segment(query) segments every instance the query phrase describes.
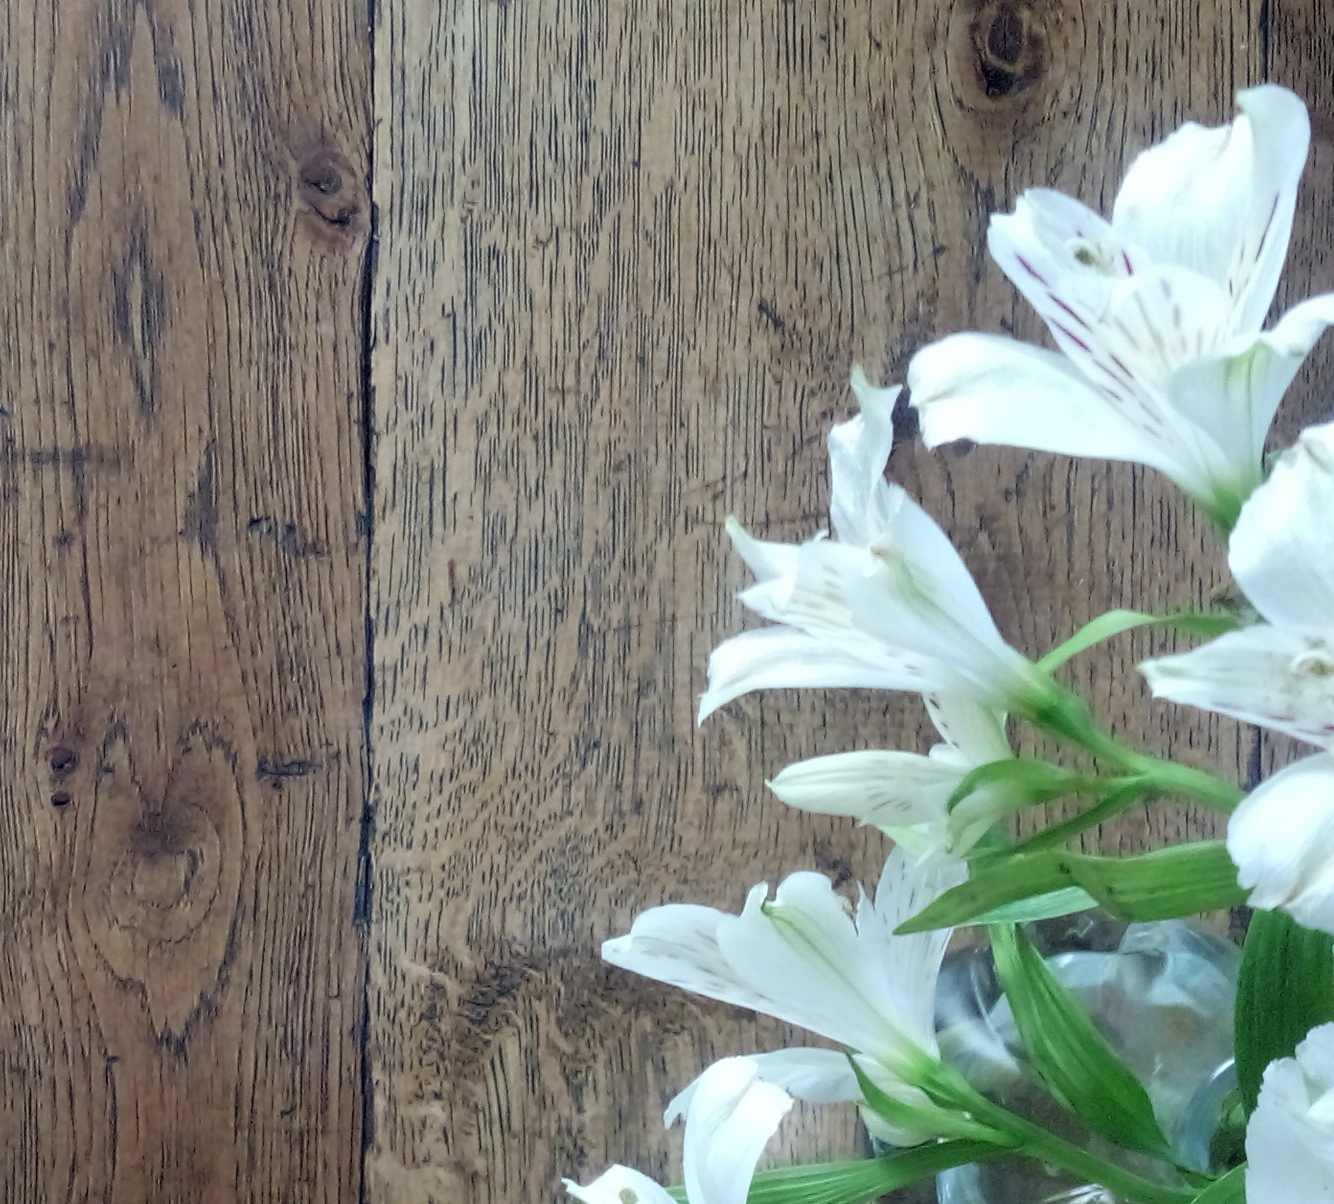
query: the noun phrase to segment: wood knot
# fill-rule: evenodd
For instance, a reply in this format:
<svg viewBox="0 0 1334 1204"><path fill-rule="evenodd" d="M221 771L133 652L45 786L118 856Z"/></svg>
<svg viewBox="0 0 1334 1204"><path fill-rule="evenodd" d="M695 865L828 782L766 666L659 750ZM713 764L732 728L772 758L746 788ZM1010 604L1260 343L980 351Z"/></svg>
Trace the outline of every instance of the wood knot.
<svg viewBox="0 0 1334 1204"><path fill-rule="evenodd" d="M56 746L48 752L48 763L53 774L58 777L66 777L78 767L78 757L75 751L65 746Z"/></svg>
<svg viewBox="0 0 1334 1204"><path fill-rule="evenodd" d="M947 52L932 57L933 71L946 145L957 163L981 190L1008 189L1007 179L1019 141L1041 128L1044 146L1060 142L1055 132L1069 126L1079 82L1066 65L1081 61L1086 40L1082 10L1070 0L965 0L941 8Z"/></svg>
<svg viewBox="0 0 1334 1204"><path fill-rule="evenodd" d="M242 811L235 751L223 735L194 727L179 740L171 763L151 776L134 769L125 732L116 727L102 744L91 807L90 860L78 887L81 901L77 907L100 959L121 984L135 984L145 1001L156 1032L181 1034L199 1005L217 990L235 916L242 861Z"/></svg>
<svg viewBox="0 0 1334 1204"><path fill-rule="evenodd" d="M204 922L216 898L223 845L217 827L205 810L189 800L178 800L168 807L144 810L126 833L125 846L112 867L110 878L111 915L123 931L135 933L141 941L171 943L186 939Z"/></svg>
<svg viewBox="0 0 1334 1204"><path fill-rule="evenodd" d="M347 247L356 241L366 227L367 202L364 189L354 166L338 151L326 146L318 146L299 156L297 170L299 195L305 206L303 216L323 229L326 239L336 246Z"/></svg>
<svg viewBox="0 0 1334 1204"><path fill-rule="evenodd" d="M992 0L977 11L969 25L969 34L978 86L983 95L993 100L1011 97L1028 90L1046 74L1048 63L1048 49L1041 25L1029 5L1019 0Z"/></svg>
<svg viewBox="0 0 1334 1204"><path fill-rule="evenodd" d="M76 750L64 745L56 745L48 750L47 761L51 776L53 788L50 798L51 805L57 808L68 807L73 801L73 795L66 782L79 768L79 758Z"/></svg>

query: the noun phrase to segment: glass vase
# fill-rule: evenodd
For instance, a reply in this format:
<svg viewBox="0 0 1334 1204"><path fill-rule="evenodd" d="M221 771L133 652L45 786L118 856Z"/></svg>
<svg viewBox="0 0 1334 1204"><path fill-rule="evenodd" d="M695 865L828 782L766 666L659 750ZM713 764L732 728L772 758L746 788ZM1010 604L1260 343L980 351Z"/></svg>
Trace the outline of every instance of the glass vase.
<svg viewBox="0 0 1334 1204"><path fill-rule="evenodd" d="M1218 1171L1241 1157L1215 1135L1234 1095L1235 1076L1232 1071L1233 1008L1240 955L1236 945L1185 919L1122 926L1094 912L1031 925L1030 932L1057 977L1080 1000L1105 1038L1144 1085L1177 1161L1186 1169ZM1052 1100L1026 1065L1007 1001L1001 995L987 947L960 950L947 958L938 987L936 1020L942 1056L986 1095L1023 1116L1155 1180L1180 1183L1175 1170L1163 1162L1119 1150L1090 1131ZM1120 1204L1115 1194L1029 1159L1013 1158L955 1168L937 1177L938 1204Z"/></svg>

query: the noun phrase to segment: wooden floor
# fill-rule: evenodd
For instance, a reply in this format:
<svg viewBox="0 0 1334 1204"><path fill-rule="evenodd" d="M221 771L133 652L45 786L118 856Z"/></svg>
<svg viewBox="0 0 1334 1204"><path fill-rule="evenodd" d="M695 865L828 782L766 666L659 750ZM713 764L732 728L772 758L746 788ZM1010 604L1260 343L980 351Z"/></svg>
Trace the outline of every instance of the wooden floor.
<svg viewBox="0 0 1334 1204"><path fill-rule="evenodd" d="M860 745L921 746L913 700L858 693L749 697L695 729L708 649L740 626L741 566L720 537L728 513L772 536L798 539L825 523L824 428L852 410L844 381L854 360L889 381L930 337L961 328L1039 330L981 248L987 214L1038 183L1108 206L1128 156L1184 119L1228 120L1235 88L1273 78L1307 97L1316 129L1283 300L1334 287L1334 23L1322 0L456 0L49 0L0 6L0 744L0 1201L548 1204L563 1174L585 1176L618 1159L673 1177L680 1136L660 1130L662 1104L712 1056L780 1044L781 1026L632 979L599 963L598 943L665 898L738 905L751 883L812 865L843 879L874 874L882 843L847 823L784 811L761 784L790 758ZM1109 605L1180 603L1221 568L1213 537L1160 479L1136 469L990 449L927 451L905 437L890 467L956 538L1011 641L1036 654ZM1281 750L1224 721L1190 725L1146 701L1132 664L1159 641L1127 637L1079 664L1080 683L1126 734L1248 777ZM1332 409L1334 355L1319 349L1281 415L1278 442ZM1132 848L1204 823L1184 812L1134 818L1098 835L1103 847ZM805 1116L783 1153L855 1149L852 1127Z"/></svg>

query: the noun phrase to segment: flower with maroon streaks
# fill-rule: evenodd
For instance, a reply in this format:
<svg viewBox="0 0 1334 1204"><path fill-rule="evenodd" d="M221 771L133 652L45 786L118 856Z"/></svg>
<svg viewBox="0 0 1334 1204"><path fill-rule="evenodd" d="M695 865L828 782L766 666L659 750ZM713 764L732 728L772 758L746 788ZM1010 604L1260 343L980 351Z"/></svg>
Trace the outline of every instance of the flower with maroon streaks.
<svg viewBox="0 0 1334 1204"><path fill-rule="evenodd" d="M1263 475L1262 448L1276 407L1317 338L1334 318L1334 294L1297 304L1269 332L1262 329L1287 254L1298 182L1309 147L1309 121L1302 101L1286 89L1268 84L1238 94L1239 115L1229 127L1205 128L1190 122L1133 161L1118 195L1110 222L1079 202L1046 188L1024 192L1012 214L992 216L988 239L992 256L1043 318L1061 354L990 334L959 333L925 347L912 360L907 379L928 447L959 439L1140 463L1163 471L1196 499L1226 531Z"/></svg>

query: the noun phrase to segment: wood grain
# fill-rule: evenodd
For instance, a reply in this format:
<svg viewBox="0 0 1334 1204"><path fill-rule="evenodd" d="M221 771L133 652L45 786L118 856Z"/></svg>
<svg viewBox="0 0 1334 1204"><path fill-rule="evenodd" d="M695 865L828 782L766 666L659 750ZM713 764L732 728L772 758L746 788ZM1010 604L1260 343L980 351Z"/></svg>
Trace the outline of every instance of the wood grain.
<svg viewBox="0 0 1334 1204"><path fill-rule="evenodd" d="M750 883L816 865L843 879L873 874L883 847L845 823L788 813L765 795L761 781L791 758L855 746L924 747L919 706L911 698L839 693L748 697L695 731L692 716L710 647L744 623L733 597L744 571L719 538L729 512L771 537L803 538L826 523L825 428L851 410L845 382L853 360L892 380L927 338L968 327L1039 336L1039 325L981 251L985 218L1029 185L1051 185L1108 208L1128 157L1188 117L1214 124L1231 118L1235 88L1274 77L1311 101L1318 135L1297 222L1298 255L1282 297L1334 286L1325 237L1333 217L1329 19L1314 0L1164 1L996 0L713 4L464 0L459 5L385 4L377 11L375 191L384 221L374 305L377 438L372 600L376 691L371 740L376 819L371 1007L375 1126L366 1179L371 1201L549 1201L562 1174L591 1175L612 1160L675 1176L678 1138L657 1128L664 1102L714 1055L779 1045L782 1028L606 969L596 948L646 906L684 898L736 908ZM1165 482L1142 469L964 446L928 454L905 431L890 468L952 532L1012 641L1037 654L1107 607L1199 601L1223 567L1214 537ZM1078 663L1073 676L1123 735L1247 778L1263 758L1252 733L1150 704L1132 666L1164 639L1127 637ZM1209 826L1184 808L1135 816L1097 835L1103 847L1132 849ZM1287 405L1281 435L1328 411L1329 356L1321 350ZM851 1130L808 1123L789 1148L848 1150Z"/></svg>
<svg viewBox="0 0 1334 1204"><path fill-rule="evenodd" d="M110 0L6 5L0 19L0 240L4 269L0 402L0 685L5 701L0 730L0 1198L25 1204L356 1200L360 1186L364 933L354 920L365 769L362 710L366 692L361 283L366 231L369 71L365 12L341 0Z"/></svg>
<svg viewBox="0 0 1334 1204"><path fill-rule="evenodd" d="M845 824L787 813L764 796L761 780L793 757L859 745L922 746L914 700L857 694L750 697L697 733L691 720L709 648L743 623L732 596L744 576L718 536L727 512L778 538L805 537L826 520L823 430L851 410L843 381L854 359L893 379L924 340L963 327L1039 332L979 249L986 213L1040 182L1107 206L1127 157L1186 117L1226 120L1235 87L1273 77L1308 96L1317 134L1285 300L1334 284L1324 238L1334 211L1330 20L1313 0L1084 5L1075 0L722 5L386 0L376 8L375 181L385 240L374 282L375 513L365 518L361 290L371 210L362 186L372 117L366 11L330 0L267 7L251 0L64 0L0 16L0 243L8 270L0 400L0 678L8 704L0 728L0 1199L20 1201L356 1200L362 1196L362 1007L369 1008L373 1091L364 1190L372 1201L550 1201L559 1178L625 1160L672 1178L677 1139L654 1128L664 1100L714 1055L791 1041L781 1026L639 982L600 965L597 943L669 897L737 906L750 882L815 865L843 882L872 875L884 849ZM1168 487L1142 470L963 447L927 455L906 431L890 467L953 532L1014 643L1036 653L1108 605L1175 603L1220 574L1219 548ZM1132 665L1160 640L1130 637L1077 664L1077 680L1124 735L1251 776L1290 753L1281 743L1147 704ZM1102 846L1130 849L1207 826L1186 810L1138 816L1097 835ZM1328 413L1334 372L1322 351L1292 395L1275 440ZM357 847L376 805L370 999L364 999ZM803 1113L778 1156L855 1148L853 1126ZM371 775L363 763L367 606L375 640Z"/></svg>

